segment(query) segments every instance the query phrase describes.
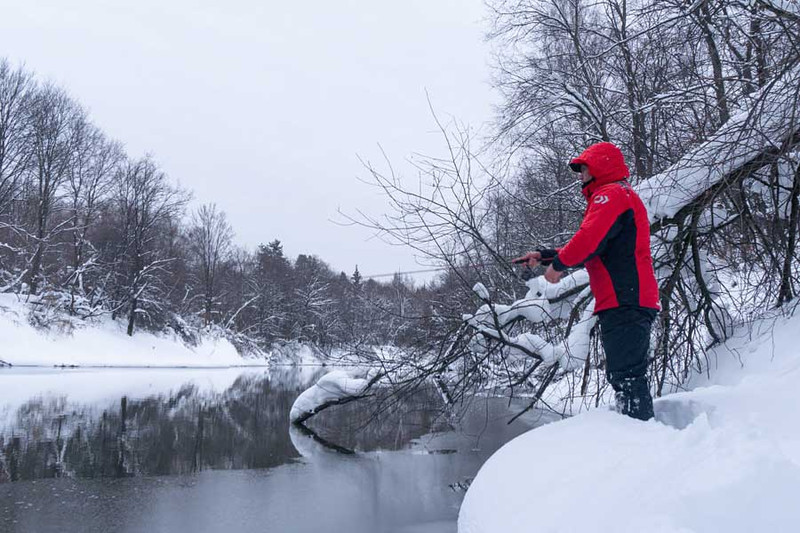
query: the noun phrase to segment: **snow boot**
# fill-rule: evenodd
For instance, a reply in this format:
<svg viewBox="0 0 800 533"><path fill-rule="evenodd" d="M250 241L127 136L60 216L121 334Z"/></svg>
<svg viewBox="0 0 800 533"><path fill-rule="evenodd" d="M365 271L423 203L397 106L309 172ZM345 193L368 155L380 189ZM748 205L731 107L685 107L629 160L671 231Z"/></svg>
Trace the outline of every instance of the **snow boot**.
<svg viewBox="0 0 800 533"><path fill-rule="evenodd" d="M632 378L624 378L618 381L611 382L615 392L616 411L620 413L641 420L648 420L654 417L653 404L647 380L645 377L636 377Z"/></svg>

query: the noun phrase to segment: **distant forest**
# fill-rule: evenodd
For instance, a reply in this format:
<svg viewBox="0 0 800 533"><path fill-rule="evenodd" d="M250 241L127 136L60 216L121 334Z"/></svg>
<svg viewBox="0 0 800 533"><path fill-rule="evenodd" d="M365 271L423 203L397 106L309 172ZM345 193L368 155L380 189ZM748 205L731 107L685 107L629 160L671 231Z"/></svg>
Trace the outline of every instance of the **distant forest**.
<svg viewBox="0 0 800 533"><path fill-rule="evenodd" d="M278 239L249 250L235 244L235 234L224 212L211 203L190 210L191 191L179 187L151 156L133 157L92 122L85 109L61 87L38 80L35 74L2 58L0 62L0 291L19 293L43 311L31 314L31 320L44 328L54 326L48 319L54 310L87 319L107 313L123 323L130 336L141 328L153 331L174 330L191 343L202 328L217 328L244 352L267 349L285 342L306 342L324 351L338 347L411 342L446 318L432 311L447 291L429 286L416 286L408 279L398 276L384 282L363 278L356 267L351 273L335 272L320 258L311 254L287 258Z"/></svg>

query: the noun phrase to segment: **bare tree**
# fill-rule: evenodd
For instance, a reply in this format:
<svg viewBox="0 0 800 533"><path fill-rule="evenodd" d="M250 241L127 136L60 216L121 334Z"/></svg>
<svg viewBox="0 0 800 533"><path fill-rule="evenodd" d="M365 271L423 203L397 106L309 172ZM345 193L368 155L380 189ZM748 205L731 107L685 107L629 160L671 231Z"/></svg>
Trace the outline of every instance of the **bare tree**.
<svg viewBox="0 0 800 533"><path fill-rule="evenodd" d="M215 204L204 204L193 214L188 234L189 246L195 260L199 285L202 297L202 312L205 325L213 323L216 314L214 310L220 287L219 279L223 264L228 258L231 248L233 236L233 231L227 220L224 212L218 211Z"/></svg>
<svg viewBox="0 0 800 533"><path fill-rule="evenodd" d="M29 162L32 153L29 146L30 124L27 113L30 99L35 87L32 76L21 68L14 69L6 58L0 60L0 216L7 217L11 202L19 192L18 187L20 179Z"/></svg>
<svg viewBox="0 0 800 533"><path fill-rule="evenodd" d="M506 267L507 254L545 245L562 245L571 233L567 195L577 196L577 188L560 188L557 180L570 158L591 142L609 137L624 147L653 222L653 254L659 282L662 311L655 335L651 380L658 395L680 387L691 373L708 370L707 349L725 340L734 326L794 297L798 280L796 240L800 218L797 153L800 142L800 56L796 38L799 21L783 14L755 15L750 6L718 2L637 2L634 9L624 0L582 1L515 0L495 3L499 26L496 34L512 50L501 66L500 78L507 97L501 136L508 136L492 148L511 151L510 176L502 179L489 172L466 143L445 132L449 157L414 160L421 184L410 188L391 167L382 172L368 165L369 173L391 202L392 212L382 218L366 218L360 222L399 243L406 243L453 269L448 279L483 304L458 326L456 320L438 343L428 342L425 364L412 363L393 370L391 382L402 388L434 382L446 398L457 400L479 390L514 396L520 389L562 413L600 402L606 388L601 353L592 335L591 296L579 270L554 289L533 279L524 298L519 298L519 282ZM760 90L747 89L755 79L744 75L741 50L758 49L760 39L772 43L767 49L775 64L757 66L761 59L751 58ZM468 310L473 304L463 297L457 304ZM758 16L755 31L749 22Z"/></svg>
<svg viewBox="0 0 800 533"><path fill-rule="evenodd" d="M45 254L53 243L53 239L65 225L50 226L61 186L68 174L72 153L76 123L83 120L83 112L69 97L64 91L51 85L46 85L33 96L30 107L31 139L33 150L33 164L26 192L31 205L32 227L29 235L33 251L27 278L30 294L36 294L39 284L39 277Z"/></svg>
<svg viewBox="0 0 800 533"><path fill-rule="evenodd" d="M120 144L109 140L84 117L80 117L74 122L73 147L65 188L65 196L70 218L70 235L69 268L65 282L70 288L70 300L69 311L75 313L75 297L85 295L85 278L88 273L98 268L98 255L91 240L92 233L102 201L107 198L113 183L113 179L124 159L124 153Z"/></svg>
<svg viewBox="0 0 800 533"><path fill-rule="evenodd" d="M171 219L179 216L189 198L187 193L169 183L166 176L149 156L135 161L129 161L117 175L114 186L114 201L120 217L120 237L123 251L121 261L123 281L121 285L123 292L121 304L127 308L127 335L133 335L138 315L163 310L164 300L159 297L159 277L164 274L172 258L166 257L158 247L159 229Z"/></svg>

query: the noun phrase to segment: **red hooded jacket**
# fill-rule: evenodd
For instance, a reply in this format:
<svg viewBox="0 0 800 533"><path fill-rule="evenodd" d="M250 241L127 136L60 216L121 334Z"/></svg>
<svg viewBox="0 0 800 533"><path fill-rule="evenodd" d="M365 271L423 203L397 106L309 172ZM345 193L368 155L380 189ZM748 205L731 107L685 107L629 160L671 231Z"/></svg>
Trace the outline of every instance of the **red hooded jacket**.
<svg viewBox="0 0 800 533"><path fill-rule="evenodd" d="M580 171L580 165L587 165L593 179L584 185L583 193L588 203L580 228L568 243L558 250L551 264L555 270L562 271L568 268L584 265L589 275L591 289L595 298L594 313L622 306L636 306L659 309L658 286L655 277L650 246L650 228L646 210L641 200L625 179L630 175L621 152L613 143L603 142L588 147L579 157L572 160L570 165L573 170Z"/></svg>

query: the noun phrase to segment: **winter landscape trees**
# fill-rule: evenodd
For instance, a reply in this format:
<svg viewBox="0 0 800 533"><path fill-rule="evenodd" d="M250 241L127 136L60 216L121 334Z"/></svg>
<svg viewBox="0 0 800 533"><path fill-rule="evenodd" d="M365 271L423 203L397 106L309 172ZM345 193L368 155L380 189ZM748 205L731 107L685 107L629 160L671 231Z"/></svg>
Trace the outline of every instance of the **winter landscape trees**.
<svg viewBox="0 0 800 533"><path fill-rule="evenodd" d="M177 187L151 157L132 157L94 126L78 102L57 87L6 61L0 62L0 274L3 290L81 317L107 313L124 322L129 335L141 328L177 331L190 343L200 328L222 332L243 349L303 341L323 352L344 347L367 363L392 368L391 384L404 391L433 382L451 402L486 388L507 395L526 394L564 413L600 402L607 389L591 316L592 302L584 274L577 270L553 288L510 266L508 259L538 246L559 246L575 231L584 206L566 162L593 141L611 140L623 148L632 169L631 181L648 205L662 309L655 335L651 381L657 395L679 387L692 370L706 370L705 351L725 339L734 324L749 320L766 308L791 306L798 292L797 233L800 220L800 173L798 169L799 18L792 2L740 2L499 0L491 2L491 38L497 51L495 83L502 95L497 129L490 141L439 121L445 154L411 160L420 184L410 187L399 169L367 163L365 170L389 200L391 211L378 218L353 217L391 241L412 247L444 272L431 285L415 286L400 275L385 283L334 270L310 252L291 259L271 234L254 251L238 247L224 213L212 205L190 208L188 192Z"/></svg>
<svg viewBox="0 0 800 533"><path fill-rule="evenodd" d="M39 309L66 313L80 320L107 314L119 320L130 336L140 328L156 331L173 330L190 343L197 341L197 332L204 328L229 337L242 351L265 350L284 343L305 342L324 351L357 343L365 346L393 340L401 329L392 313L398 308L399 317L415 314L413 306L423 307L424 293L399 278L384 284L354 276L334 272L324 261L312 255L285 257L281 243L275 239L253 251L238 248L225 214L214 205L189 206L191 192L179 187L151 156L131 157L119 142L108 138L73 97L56 85L39 81L33 73L0 59L0 277L3 291L16 293ZM57 328L47 313L32 312L31 321L43 327ZM385 325L378 317L387 316Z"/></svg>
<svg viewBox="0 0 800 533"><path fill-rule="evenodd" d="M593 142L612 141L623 148L632 169L631 182L648 205L661 308L652 346L650 379L656 395L679 389L691 373L710 371L706 351L726 339L734 325L744 324L765 311L790 304L797 291L798 158L800 95L797 5L783 2L673 2L500 0L489 3L493 16L492 38L497 46L496 84L503 94L498 133L487 148L477 149L468 131L440 124L447 157L415 160L420 183L410 186L390 168L367 167L375 182L392 202L393 212L381 219L361 219L363 223L397 243L408 243L451 270L450 280L460 287L462 297L450 301L467 313L461 327L441 336L439 352L430 349L424 363L400 370L394 384L435 382L449 399L468 397L477 391L531 397L531 403L567 414L601 402L608 390L591 313L593 303L584 273L578 270L553 287L536 278L523 285L507 260L537 247L559 247L576 230L584 203L565 163ZM471 303L464 290L475 287Z"/></svg>

